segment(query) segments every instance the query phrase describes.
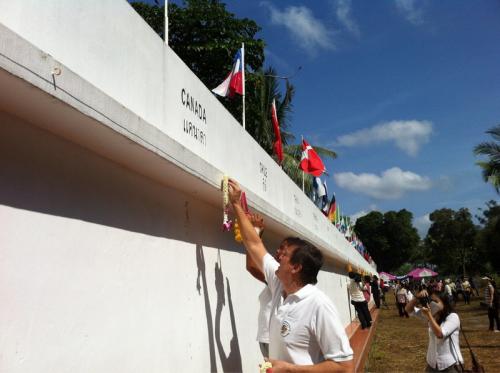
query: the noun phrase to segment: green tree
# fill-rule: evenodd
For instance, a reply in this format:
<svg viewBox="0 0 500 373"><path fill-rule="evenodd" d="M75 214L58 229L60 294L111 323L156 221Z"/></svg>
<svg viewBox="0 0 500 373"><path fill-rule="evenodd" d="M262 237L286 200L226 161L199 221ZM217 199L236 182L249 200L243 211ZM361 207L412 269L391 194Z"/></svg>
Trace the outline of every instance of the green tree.
<svg viewBox="0 0 500 373"><path fill-rule="evenodd" d="M412 213L404 209L397 211L389 211L384 214L374 211L358 219L355 226L355 232L362 241L372 257L377 264L379 270L390 271L395 271L405 263L409 262L413 256L419 243L419 238L417 230L413 227L412 220Z"/></svg>
<svg viewBox="0 0 500 373"><path fill-rule="evenodd" d="M494 141L488 142L483 142L477 145L474 149L474 153L477 155L484 155L488 157L488 161L478 161L477 163L482 169L482 175L485 182L490 182L498 193L500 194L500 124L485 132L493 137Z"/></svg>
<svg viewBox="0 0 500 373"><path fill-rule="evenodd" d="M355 225L354 230L356 234L362 241L365 247L369 252L373 259L376 263L379 271L384 270L389 271L393 268L390 269L386 260L386 256L389 251L389 244L385 235L383 227L384 223L384 217L382 213L378 211L373 211L368 214L357 219Z"/></svg>
<svg viewBox="0 0 500 373"><path fill-rule="evenodd" d="M389 267L392 269L396 268L409 261L415 250L419 242L419 237L416 228L414 228L412 223L413 217L412 213L405 209L398 211L389 211L384 214L384 233L388 242L390 250L387 260Z"/></svg>
<svg viewBox="0 0 500 373"><path fill-rule="evenodd" d="M476 244L478 253L475 265L482 270L489 272L500 272L500 205L498 205L496 201L492 200L486 203L486 209L480 209L481 215L476 216L481 226L476 238Z"/></svg>
<svg viewBox="0 0 500 373"><path fill-rule="evenodd" d="M247 100L249 104L247 108L247 113L246 130L260 145L268 154L273 155L273 145L275 140L275 136L271 119L271 106L274 98L276 101L276 110L281 132L282 143L285 148L290 142L294 140L294 136L289 130L291 126L291 115L293 111L293 106L292 102L295 92L295 88L287 80L284 94L281 93L278 79L276 77L276 72L273 67L268 67L265 71L259 70L252 74L247 74Z"/></svg>
<svg viewBox="0 0 500 373"><path fill-rule="evenodd" d="M205 85L211 89L217 86L225 79L233 64L233 59L237 50L245 43L245 64L255 71L262 68L264 60L264 50L265 44L263 40L256 38L256 34L260 31L260 27L252 20L246 18L240 19L226 10L225 4L217 0L184 0L182 6L172 3L168 3L169 31L169 45ZM163 37L164 33L164 6L146 4L142 2L132 2L131 5L156 33ZM219 98L234 117L240 120L242 109L241 100L232 100L225 98Z"/></svg>
<svg viewBox="0 0 500 373"><path fill-rule="evenodd" d="M425 243L430 250L433 263L437 264L440 273L447 274L466 274L473 270L472 263L474 263L477 253L474 242L477 230L472 221L472 217L468 209L462 208L457 211L446 208L433 211L430 215L431 225L425 239Z"/></svg>

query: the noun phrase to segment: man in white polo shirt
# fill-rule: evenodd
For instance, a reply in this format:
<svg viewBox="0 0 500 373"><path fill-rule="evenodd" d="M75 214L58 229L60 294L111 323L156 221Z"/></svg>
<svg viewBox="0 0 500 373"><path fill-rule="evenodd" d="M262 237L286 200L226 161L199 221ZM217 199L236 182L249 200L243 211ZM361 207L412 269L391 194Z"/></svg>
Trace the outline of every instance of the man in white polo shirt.
<svg viewBox="0 0 500 373"><path fill-rule="evenodd" d="M240 203L241 190L237 182L229 180L229 197L239 223L244 244L249 254L265 275L266 281L272 294L272 311L270 323L270 344L269 359L273 365L273 373L294 372L353 371L353 353L336 309L330 299L315 286L317 275L323 263L322 253L312 245L298 238L290 240L280 256L280 264L269 254L247 217Z"/></svg>

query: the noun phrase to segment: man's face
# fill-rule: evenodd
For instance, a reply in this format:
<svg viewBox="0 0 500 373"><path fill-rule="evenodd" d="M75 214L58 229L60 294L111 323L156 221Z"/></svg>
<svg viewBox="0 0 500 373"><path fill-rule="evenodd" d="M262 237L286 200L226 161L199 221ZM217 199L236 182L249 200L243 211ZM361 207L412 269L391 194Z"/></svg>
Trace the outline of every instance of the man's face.
<svg viewBox="0 0 500 373"><path fill-rule="evenodd" d="M280 263L281 257L281 256L286 248L288 246L286 241L283 241L278 248L274 256L276 260Z"/></svg>
<svg viewBox="0 0 500 373"><path fill-rule="evenodd" d="M277 276L283 283L287 283L291 281L293 276L300 270L299 266L290 262L291 257L295 249L295 247L287 245L281 249L278 261L280 265L276 271Z"/></svg>

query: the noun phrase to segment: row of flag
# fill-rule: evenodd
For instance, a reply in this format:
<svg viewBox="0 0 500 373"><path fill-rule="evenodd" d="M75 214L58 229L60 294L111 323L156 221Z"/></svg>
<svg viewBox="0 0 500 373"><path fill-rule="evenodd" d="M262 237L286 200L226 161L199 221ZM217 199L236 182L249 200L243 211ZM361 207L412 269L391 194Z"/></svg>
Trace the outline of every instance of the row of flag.
<svg viewBox="0 0 500 373"><path fill-rule="evenodd" d="M348 218L340 214L340 207L336 201L335 192L330 200L329 200L326 182L321 181L320 177L326 170L324 163L311 145L304 139L302 139L302 153L299 168L304 172L314 176L313 183L313 200L318 207L322 212L337 228L360 254L369 262L371 262L371 258L360 239L358 239ZM224 81L217 87L211 91L222 97L234 97L235 94L242 95L244 105L245 85L244 52L244 45L235 55L232 69ZM275 140L273 144L273 150L280 165L283 163L283 148L280 131L275 100L274 98L271 107L271 119L275 136Z"/></svg>
<svg viewBox="0 0 500 373"><path fill-rule="evenodd" d="M350 218L341 214L340 205L337 203L335 194L334 192L330 201L328 195L328 189L325 181L323 181L318 177L314 177L313 182L313 201L322 212L336 227L359 253L370 263L372 262L372 258L366 249L362 241L357 236L354 231Z"/></svg>
<svg viewBox="0 0 500 373"><path fill-rule="evenodd" d="M233 66L230 72L224 81L218 86L211 91L222 97L232 97L236 94L244 96L245 92L245 80L244 57L244 46L236 52L233 62ZM299 167L305 172L315 176L319 176L326 171L324 164L312 147L304 140L302 142L302 155ZM274 98L271 107L271 119L273 126L275 136L275 140L273 147L274 152L277 156L278 162L281 165L283 161L283 149L275 100Z"/></svg>

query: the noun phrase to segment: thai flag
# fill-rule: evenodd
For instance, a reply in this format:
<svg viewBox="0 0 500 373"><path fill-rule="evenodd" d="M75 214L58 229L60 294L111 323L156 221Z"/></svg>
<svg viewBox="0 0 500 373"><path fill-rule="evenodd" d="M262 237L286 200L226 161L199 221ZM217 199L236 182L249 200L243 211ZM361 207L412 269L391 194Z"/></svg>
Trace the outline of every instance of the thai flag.
<svg viewBox="0 0 500 373"><path fill-rule="evenodd" d="M234 59L233 67L231 71L227 77L219 86L212 90L215 94L224 97L232 97L236 93L240 95L244 95L244 53L243 49L239 49Z"/></svg>

